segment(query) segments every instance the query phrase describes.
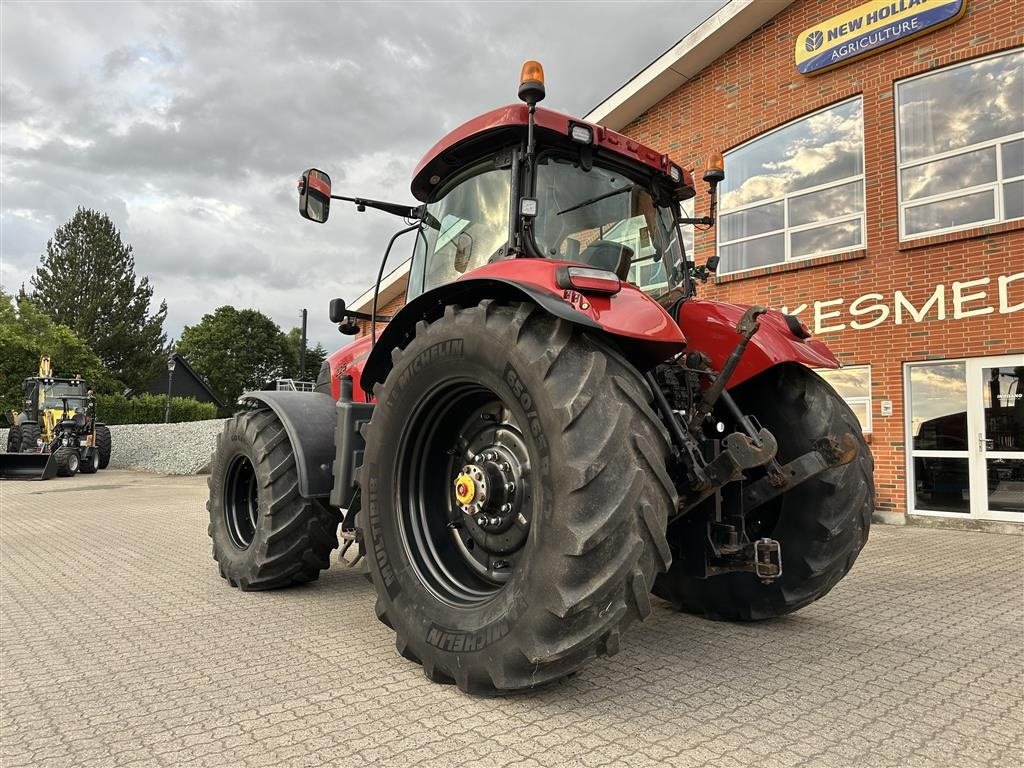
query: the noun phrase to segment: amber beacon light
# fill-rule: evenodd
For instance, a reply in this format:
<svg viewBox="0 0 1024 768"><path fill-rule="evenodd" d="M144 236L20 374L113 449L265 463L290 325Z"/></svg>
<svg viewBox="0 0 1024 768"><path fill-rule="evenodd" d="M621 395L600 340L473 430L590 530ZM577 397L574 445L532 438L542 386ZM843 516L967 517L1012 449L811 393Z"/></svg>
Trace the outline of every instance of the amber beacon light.
<svg viewBox="0 0 1024 768"><path fill-rule="evenodd" d="M518 95L521 100L532 106L545 98L544 74L542 65L538 61L530 60L524 63L521 73Z"/></svg>

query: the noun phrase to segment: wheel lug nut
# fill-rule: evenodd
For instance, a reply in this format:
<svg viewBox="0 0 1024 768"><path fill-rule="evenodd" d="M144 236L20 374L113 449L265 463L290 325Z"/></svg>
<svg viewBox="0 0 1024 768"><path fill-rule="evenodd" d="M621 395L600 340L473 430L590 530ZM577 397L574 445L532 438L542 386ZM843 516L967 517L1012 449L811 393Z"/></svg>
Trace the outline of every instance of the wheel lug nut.
<svg viewBox="0 0 1024 768"><path fill-rule="evenodd" d="M488 519L488 523L492 526L496 526L500 524L502 520L498 517L492 517Z"/></svg>
<svg viewBox="0 0 1024 768"><path fill-rule="evenodd" d="M508 482L510 483L506 483L505 488L506 492L511 493L509 494L514 493L515 489L515 484L512 482Z"/></svg>
<svg viewBox="0 0 1024 768"><path fill-rule="evenodd" d="M477 516L476 521L477 525L482 527L487 524L487 519L483 516L482 515L478 517Z"/></svg>
<svg viewBox="0 0 1024 768"><path fill-rule="evenodd" d="M500 469L504 472L508 472L512 469L511 468L510 464L508 462L504 462L500 465Z"/></svg>
<svg viewBox="0 0 1024 768"><path fill-rule="evenodd" d="M501 506L501 512L506 513L510 512L512 509L512 505L508 503L506 503Z"/></svg>

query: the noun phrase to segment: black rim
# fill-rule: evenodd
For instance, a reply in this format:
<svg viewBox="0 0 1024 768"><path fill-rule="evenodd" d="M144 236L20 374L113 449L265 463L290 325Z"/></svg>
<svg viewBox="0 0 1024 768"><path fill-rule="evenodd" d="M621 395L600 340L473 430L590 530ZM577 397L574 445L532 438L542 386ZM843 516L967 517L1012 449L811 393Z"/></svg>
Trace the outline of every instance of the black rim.
<svg viewBox="0 0 1024 768"><path fill-rule="evenodd" d="M230 539L238 549L247 549L251 544L255 534L258 517L258 499L256 475L253 465L246 456L241 455L234 458L228 470L224 491L224 502L225 518Z"/></svg>
<svg viewBox="0 0 1024 768"><path fill-rule="evenodd" d="M442 601L457 607L477 605L491 600L514 574L527 542L532 513L529 451L521 428L505 403L494 393L474 382L446 382L423 399L408 422L400 446L397 466L399 518L404 544L412 566L422 583Z"/></svg>

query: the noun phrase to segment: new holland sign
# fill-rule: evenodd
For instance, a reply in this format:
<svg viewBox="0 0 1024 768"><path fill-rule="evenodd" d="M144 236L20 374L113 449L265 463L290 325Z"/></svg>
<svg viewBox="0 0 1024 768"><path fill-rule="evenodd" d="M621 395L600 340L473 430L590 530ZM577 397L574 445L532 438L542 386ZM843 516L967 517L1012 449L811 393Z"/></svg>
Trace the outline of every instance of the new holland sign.
<svg viewBox="0 0 1024 768"><path fill-rule="evenodd" d="M801 32L795 44L795 60L798 71L805 75L819 73L861 57L901 43L911 38L955 21L965 13L967 0L872 0L845 13L834 16Z"/></svg>

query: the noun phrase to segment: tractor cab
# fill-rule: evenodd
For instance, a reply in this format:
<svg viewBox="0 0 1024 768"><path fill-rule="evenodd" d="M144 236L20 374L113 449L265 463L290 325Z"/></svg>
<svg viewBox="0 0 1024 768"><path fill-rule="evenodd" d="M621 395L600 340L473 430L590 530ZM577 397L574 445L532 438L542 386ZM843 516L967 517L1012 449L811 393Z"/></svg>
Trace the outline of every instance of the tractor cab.
<svg viewBox="0 0 1024 768"><path fill-rule="evenodd" d="M724 177L721 154L713 154L704 176L711 194L711 216L695 219L681 217L681 203L696 196L692 175L664 155L610 129L536 106L544 96L543 71L537 62L527 62L522 72L519 94L525 104L513 104L489 111L456 128L431 148L414 171L411 192L423 204L414 207L332 195L329 175L315 168L306 171L299 183L301 215L318 223L326 220L331 199L352 201L363 211L368 206L418 220L408 286L407 300L463 278L483 266L511 258L539 258L567 262L601 271L640 288L664 304L692 294L692 276L703 276L686 258L680 229L683 224L713 225L716 187Z"/></svg>

